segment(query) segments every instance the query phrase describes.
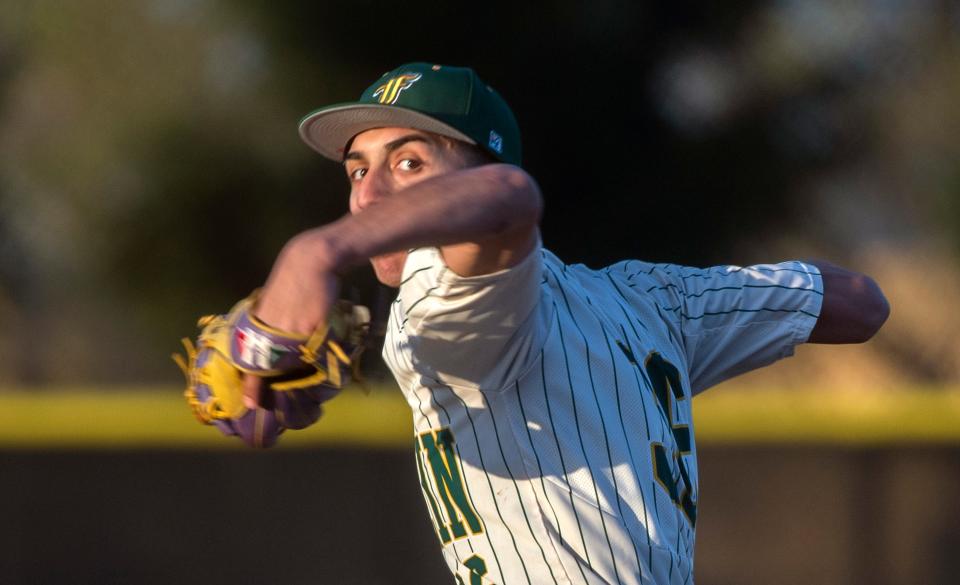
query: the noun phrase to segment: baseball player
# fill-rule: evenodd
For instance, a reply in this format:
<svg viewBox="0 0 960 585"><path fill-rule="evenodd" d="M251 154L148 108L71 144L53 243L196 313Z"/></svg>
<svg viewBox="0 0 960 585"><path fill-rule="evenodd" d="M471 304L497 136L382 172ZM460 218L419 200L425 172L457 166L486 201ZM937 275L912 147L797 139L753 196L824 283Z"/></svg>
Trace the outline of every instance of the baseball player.
<svg viewBox="0 0 960 585"><path fill-rule="evenodd" d="M512 112L503 99L470 69L413 62L382 75L356 101L311 112L301 123L300 135L318 153L343 164L350 186L350 216L294 237L280 254L254 312L270 326L306 334L322 323L337 293L339 272L370 260L379 280L400 290L391 307L383 354L413 412L413 447L423 498L456 584L692 584L699 499L697 455L691 409L692 397L718 382L791 355L797 343L862 343L878 330L890 311L883 295L872 279L819 261L701 268L627 260L598 270L564 263L541 245L538 224L543 203L537 184L521 167L520 134ZM264 399L257 379L246 380L247 403L253 408Z"/></svg>

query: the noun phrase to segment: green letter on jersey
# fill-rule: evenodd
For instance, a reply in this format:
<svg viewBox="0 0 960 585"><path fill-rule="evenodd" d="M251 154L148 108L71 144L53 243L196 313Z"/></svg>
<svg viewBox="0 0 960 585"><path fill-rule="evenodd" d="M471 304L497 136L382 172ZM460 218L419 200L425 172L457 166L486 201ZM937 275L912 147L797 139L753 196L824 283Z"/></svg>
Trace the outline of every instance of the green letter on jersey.
<svg viewBox="0 0 960 585"><path fill-rule="evenodd" d="M432 515L435 520L438 536L442 544L447 544L452 540L449 532L444 523L435 499L428 484L427 473L424 467L424 463L420 451L421 447L418 439L415 439L415 450L418 475L422 491L429 505Z"/></svg>
<svg viewBox="0 0 960 585"><path fill-rule="evenodd" d="M482 578L487 574L488 570L485 562L482 557L476 554L465 560L461 563L470 570L470 585L482 585Z"/></svg>
<svg viewBox="0 0 960 585"><path fill-rule="evenodd" d="M695 526L697 507L692 498L690 479L681 455L689 454L691 447L691 437L688 425L673 424L673 397L680 401L686 398L682 388L679 370L658 353L652 352L648 356L644 365L657 399L670 424L677 448L672 457L677 463L681 478L685 483L682 493L678 488L679 479L675 480L671 471L670 458L663 444L656 442L651 445L652 464L655 478L667 491L672 501L684 511L692 526Z"/></svg>
<svg viewBox="0 0 960 585"><path fill-rule="evenodd" d="M468 499L454 445L454 439L449 427L426 432L419 435L419 445L428 462L436 492L443 505L447 519L446 526L438 508L433 510L437 521L438 533L443 544L467 536L465 521L471 534L483 533L483 525ZM429 500L433 503L429 491L425 491Z"/></svg>

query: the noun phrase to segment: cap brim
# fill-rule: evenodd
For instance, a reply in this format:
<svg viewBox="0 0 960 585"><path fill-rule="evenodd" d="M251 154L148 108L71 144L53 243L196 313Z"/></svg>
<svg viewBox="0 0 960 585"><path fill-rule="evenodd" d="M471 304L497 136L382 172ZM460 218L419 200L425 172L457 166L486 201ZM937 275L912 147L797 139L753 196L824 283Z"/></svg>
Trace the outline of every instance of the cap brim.
<svg viewBox="0 0 960 585"><path fill-rule="evenodd" d="M299 126L299 133L304 142L322 155L338 162L343 160L345 146L356 135L370 129L386 127L408 127L438 134L476 145L476 142L458 130L428 115L410 109L388 105L348 103L330 106L311 113L302 119Z"/></svg>

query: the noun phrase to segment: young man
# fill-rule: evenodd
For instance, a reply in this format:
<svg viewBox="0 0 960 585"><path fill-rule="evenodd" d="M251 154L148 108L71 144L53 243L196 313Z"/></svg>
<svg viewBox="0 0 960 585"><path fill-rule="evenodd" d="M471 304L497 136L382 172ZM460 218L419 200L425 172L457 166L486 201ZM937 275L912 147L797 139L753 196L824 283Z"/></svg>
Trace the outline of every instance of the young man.
<svg viewBox="0 0 960 585"><path fill-rule="evenodd" d="M887 302L872 279L825 263L790 262L749 267L722 266L701 269L629 260L598 270L565 264L541 246L537 227L543 203L536 182L520 168L520 134L508 105L469 69L414 63L387 73L365 91L358 102L327 107L308 115L300 125L303 139L323 155L343 163L350 183L350 216L294 237L279 256L255 312L263 321L281 329L310 333L322 322L338 290L338 272L369 260L381 282L400 289L391 310L383 354L413 411L418 469L425 502L456 583L690 584L699 493L691 398L724 379L788 356L801 342L844 343L867 341L888 317ZM256 379L250 378L247 390L251 402L258 401Z"/></svg>

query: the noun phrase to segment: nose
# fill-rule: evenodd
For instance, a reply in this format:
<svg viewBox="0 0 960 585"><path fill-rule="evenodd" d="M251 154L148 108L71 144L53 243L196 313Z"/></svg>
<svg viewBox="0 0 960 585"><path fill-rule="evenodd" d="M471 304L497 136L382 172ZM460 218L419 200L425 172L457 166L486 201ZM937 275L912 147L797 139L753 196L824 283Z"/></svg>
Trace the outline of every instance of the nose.
<svg viewBox="0 0 960 585"><path fill-rule="evenodd" d="M367 172L363 179L354 185L353 192L353 200L356 211L360 211L371 205L376 203L381 199L389 194L390 190L387 178L383 172L379 172L371 168Z"/></svg>

